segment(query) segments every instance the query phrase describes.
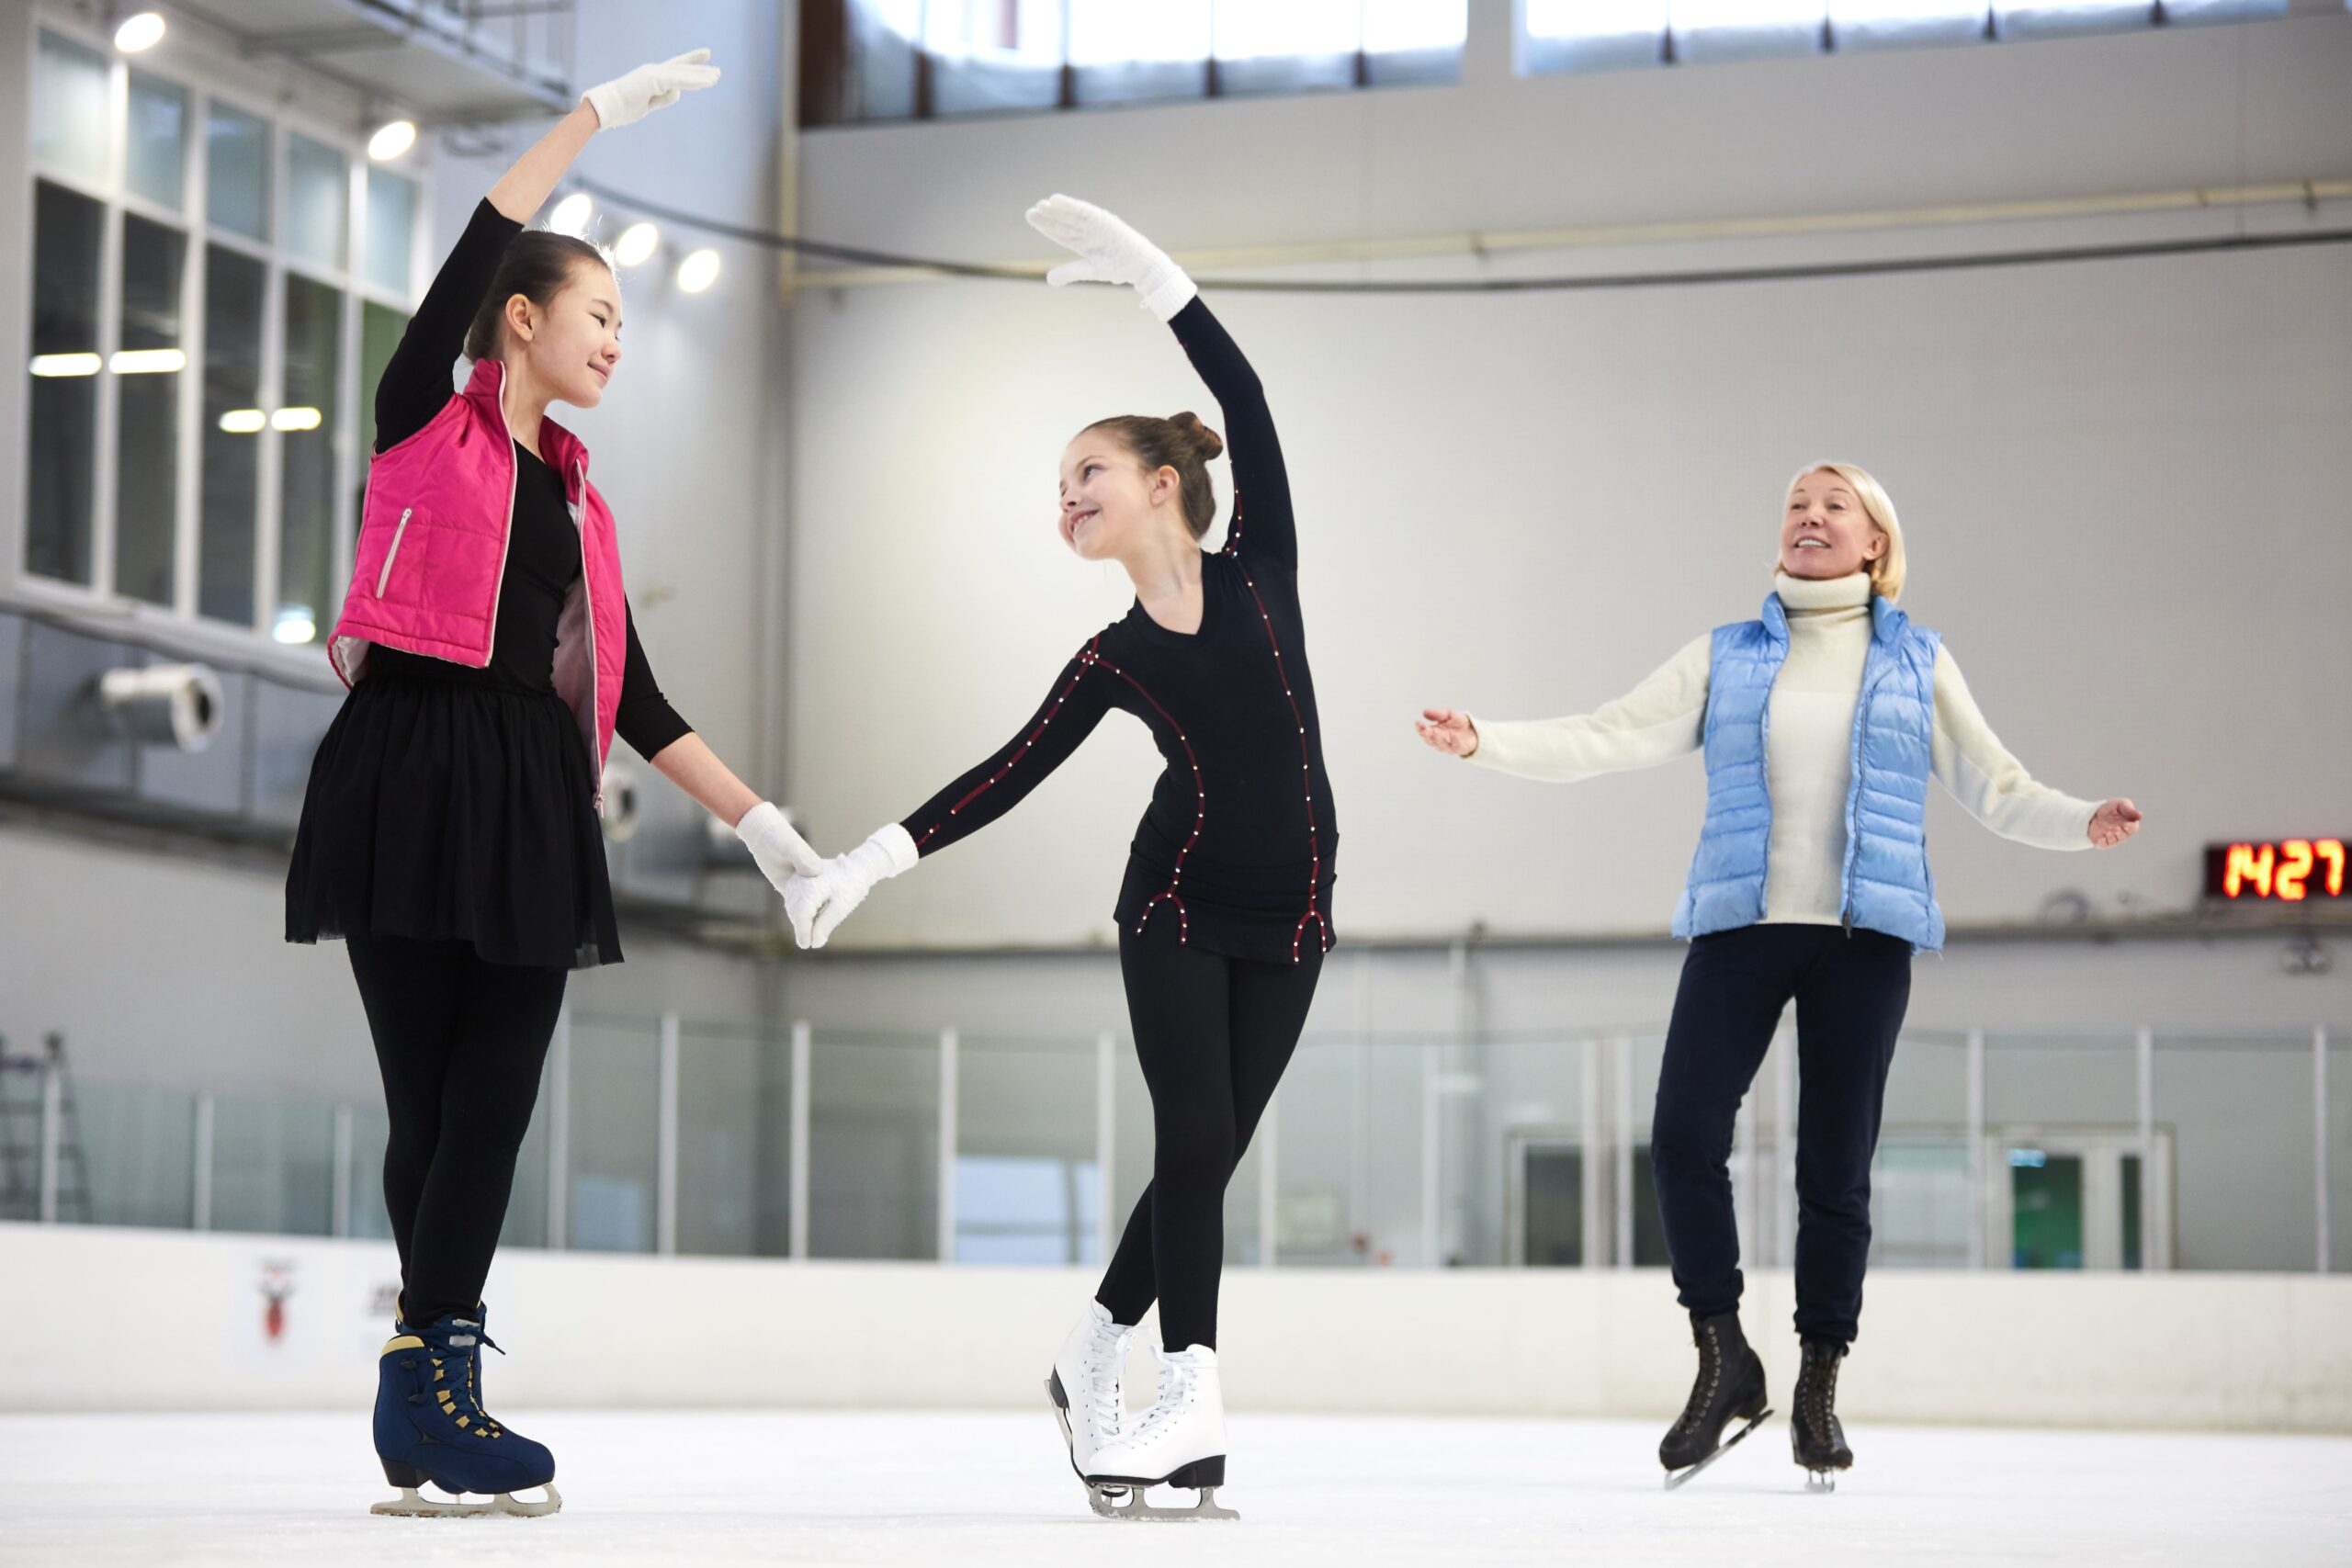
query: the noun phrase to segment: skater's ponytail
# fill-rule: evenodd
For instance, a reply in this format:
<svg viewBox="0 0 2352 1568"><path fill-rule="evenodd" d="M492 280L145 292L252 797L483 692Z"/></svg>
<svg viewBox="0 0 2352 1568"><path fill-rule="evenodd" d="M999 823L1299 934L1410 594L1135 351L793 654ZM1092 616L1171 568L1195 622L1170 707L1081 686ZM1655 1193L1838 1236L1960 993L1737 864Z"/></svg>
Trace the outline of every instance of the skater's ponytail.
<svg viewBox="0 0 2352 1568"><path fill-rule="evenodd" d="M468 333L463 352L470 361L503 357L505 339L504 320L506 304L518 293L544 310L588 262L610 269L604 253L587 240L550 231L532 230L518 234L506 250L491 286L478 308Z"/></svg>
<svg viewBox="0 0 2352 1568"><path fill-rule="evenodd" d="M1195 541L1204 536L1215 519L1216 505L1206 466L1225 450L1221 437L1190 411L1168 418L1133 415L1116 416L1096 422L1086 430L1108 432L1127 447L1148 474L1164 467L1173 468L1179 476L1181 501L1187 525Z"/></svg>

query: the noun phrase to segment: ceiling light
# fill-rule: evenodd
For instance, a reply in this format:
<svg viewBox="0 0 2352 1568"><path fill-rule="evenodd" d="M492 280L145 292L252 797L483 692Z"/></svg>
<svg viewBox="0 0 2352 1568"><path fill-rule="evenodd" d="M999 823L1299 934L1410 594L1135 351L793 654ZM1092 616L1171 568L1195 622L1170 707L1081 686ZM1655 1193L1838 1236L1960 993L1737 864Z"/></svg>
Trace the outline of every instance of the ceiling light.
<svg viewBox="0 0 2352 1568"><path fill-rule="evenodd" d="M619 235L614 248L615 259L624 267L636 267L650 258L659 245L660 231L656 224L650 221L640 221L630 225Z"/></svg>
<svg viewBox="0 0 2352 1568"><path fill-rule="evenodd" d="M117 28L114 42L119 51L126 53L136 53L147 50L162 39L166 29L165 18L155 11L143 11L126 18Z"/></svg>
<svg viewBox="0 0 2352 1568"><path fill-rule="evenodd" d="M368 155L375 162L387 162L399 157L410 150L416 141L417 128L413 121L402 118L388 122L374 132L368 144Z"/></svg>
<svg viewBox="0 0 2352 1568"><path fill-rule="evenodd" d="M548 227L551 231L575 236L584 236L594 214L593 199L584 192L575 192L558 203L548 220Z"/></svg>
<svg viewBox="0 0 2352 1568"><path fill-rule="evenodd" d="M715 250L707 248L695 251L684 257L678 269L676 280L679 289L689 294L698 294L710 288L718 278L720 269L720 257Z"/></svg>
<svg viewBox="0 0 2352 1568"><path fill-rule="evenodd" d="M185 369L187 363L186 352L175 348L118 351L109 358L108 368L119 375L156 373L175 373Z"/></svg>

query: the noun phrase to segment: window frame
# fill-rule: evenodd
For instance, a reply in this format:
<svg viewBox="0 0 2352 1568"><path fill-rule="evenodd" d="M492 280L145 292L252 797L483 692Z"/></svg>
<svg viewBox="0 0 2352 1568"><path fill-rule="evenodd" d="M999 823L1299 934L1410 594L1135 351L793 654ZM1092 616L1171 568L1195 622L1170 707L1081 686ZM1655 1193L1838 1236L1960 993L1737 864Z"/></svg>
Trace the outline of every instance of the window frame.
<svg viewBox="0 0 2352 1568"><path fill-rule="evenodd" d="M27 8L20 35L0 44L16 57L27 92L0 144L19 137L24 152L17 270L24 291L0 290L0 302L14 313L0 340L23 351L35 301L33 207L40 181L99 204L98 354L109 357L120 344L126 216L136 216L180 234L185 247L179 287L179 345L187 356L175 400L172 604L159 604L118 590L120 377L102 369L92 433L90 582L38 575L26 568L30 401L20 360L0 411L10 425L0 439L18 458L11 494L0 498L0 604L102 618L181 646L251 661L259 657L316 675L338 604L315 607L313 641L293 644L276 641L282 555L284 433L270 425L257 434L250 623L225 622L198 613L207 282L212 245L237 253L265 268L259 394L264 408L277 409L286 379L286 307L289 275L332 288L338 294L331 584L347 582L356 540L356 495L369 456L370 420L359 382L364 310L371 303L412 316L423 294L433 193L431 164L422 158L385 171L416 186L405 292L382 288L369 277L367 134L226 78L201 52L184 52L167 63L115 51L109 36L75 15L40 6ZM97 182L35 157L31 142L34 82L43 33L98 53L107 68L106 176ZM260 242L211 222L206 129L216 103L268 126L269 241ZM285 226L292 137L298 134L345 158L342 267L321 267L290 251ZM187 94L179 210L131 190L128 176L130 76L132 70Z"/></svg>
<svg viewBox="0 0 2352 1568"><path fill-rule="evenodd" d="M859 101L864 75L856 47L855 0L844 0L839 54L838 112L821 111L811 119L805 96L799 127L803 133L841 129L971 120L1216 101L1314 96L1392 86L1458 86L1469 39L1468 21L1460 44L1432 48L1368 50L1363 43L1359 1L1359 40L1351 50L1253 56L1224 56L1217 53L1216 8L1240 0L1208 0L1208 44L1204 55L1126 61L1078 61L1072 51L1073 20L1068 0L1062 6L1054 61L1009 62L987 53L957 53L932 46L928 11L918 10L913 32L897 34L906 54L906 110L873 109ZM1001 66L1032 71L1054 82L1053 98L997 104L959 99L985 97L987 73ZM1295 61L1306 67L1336 60L1348 62L1348 81L1280 81L1279 63ZM1089 73L1099 83L1138 69L1148 76L1174 80L1192 74L1192 85L1166 91L1142 86L1088 89ZM1443 72L1400 63L1444 55Z"/></svg>
<svg viewBox="0 0 2352 1568"><path fill-rule="evenodd" d="M1521 77L1597 74L1621 71L1841 55L1850 52L1882 53L1923 49L2024 43L2086 36L2121 36L2175 27L2234 26L2285 19L2297 14L2290 0L2281 10L2251 16L2160 17L2158 0L2115 0L2111 14L2086 15L2076 22L2030 15L2014 24L2007 13L2055 9L2055 6L2036 6L2022 0L2002 5L1990 0L1972 6L1981 17L1973 35L1964 42L1948 39L1900 43L1880 42L1851 50L1838 39L1837 24L1825 2L1815 45L1803 51L1770 44L1742 50L1727 37L1690 57L1684 42L1693 33L1669 20L1657 30L1609 35L1537 35L1528 26L1528 0L1512 0L1512 50L1515 75ZM1613 59L1580 64L1573 61L1582 36L1597 39L1608 37L1651 38L1655 45L1641 61ZM1759 35L1814 26L1808 22L1758 24ZM1721 27L1703 29L1697 36L1736 34L1746 29Z"/></svg>

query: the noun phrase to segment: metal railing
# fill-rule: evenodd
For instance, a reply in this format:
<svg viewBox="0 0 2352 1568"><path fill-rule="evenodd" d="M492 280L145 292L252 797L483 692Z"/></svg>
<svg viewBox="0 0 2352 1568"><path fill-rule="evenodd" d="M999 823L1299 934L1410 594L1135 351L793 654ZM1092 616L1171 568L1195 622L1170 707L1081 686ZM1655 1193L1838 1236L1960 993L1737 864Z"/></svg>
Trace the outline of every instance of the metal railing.
<svg viewBox="0 0 2352 1568"><path fill-rule="evenodd" d="M797 1023L783 1032L567 1010L552 1044L506 1224L507 1245L670 1254L1091 1263L1105 1258L1150 1170L1151 1121L1140 1071L1118 1037L854 1033ZM2352 1070L2331 1058L2352 1047L2343 1029L2193 1035L2143 1027L2098 1034L1909 1031L1896 1050L1873 1186L1879 1259L1926 1266L2334 1269L2352 1249L2333 1230L2351 1211ZM1304 1042L1227 1193L1228 1261L1255 1266L1656 1266L1665 1261L1649 1184L1647 1127L1664 1041L1655 1028L1526 1036L1459 1032L1401 1039L1312 1037ZM361 1237L389 1235L378 1178L387 1129L380 1105L277 1096L83 1081L76 1088L95 1222ZM1793 1260L1799 1066L1791 1032L1770 1050L1736 1122L1730 1170L1747 1258L1767 1266ZM59 1066L8 1089L39 1095L41 1150L59 1147ZM38 1201L6 1218L55 1217L59 1160L48 1155Z"/></svg>

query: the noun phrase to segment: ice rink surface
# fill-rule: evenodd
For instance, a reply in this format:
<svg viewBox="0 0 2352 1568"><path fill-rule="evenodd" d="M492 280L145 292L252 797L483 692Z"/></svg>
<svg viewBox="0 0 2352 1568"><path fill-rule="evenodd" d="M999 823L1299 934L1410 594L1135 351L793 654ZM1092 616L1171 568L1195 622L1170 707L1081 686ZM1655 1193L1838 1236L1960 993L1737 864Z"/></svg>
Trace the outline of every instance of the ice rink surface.
<svg viewBox="0 0 2352 1568"><path fill-rule="evenodd" d="M1232 1421L1233 1482L1218 1497L1244 1516L1238 1524L1126 1525L1091 1517L1043 1404L1035 1414L563 1412L500 1414L556 1450L566 1508L555 1517L424 1520L369 1517L368 1505L388 1495L369 1447L368 1415L0 1416L0 1560L12 1568L46 1564L695 1563L1087 1564L1195 1561L1220 1564L1670 1564L1677 1568L1841 1564L2345 1564L2352 1562L2352 1438L1855 1427L1858 1465L1833 1495L1808 1495L1779 1416L1685 1489L1666 1494L1652 1455L1657 1431L1630 1423L1244 1416Z"/></svg>

